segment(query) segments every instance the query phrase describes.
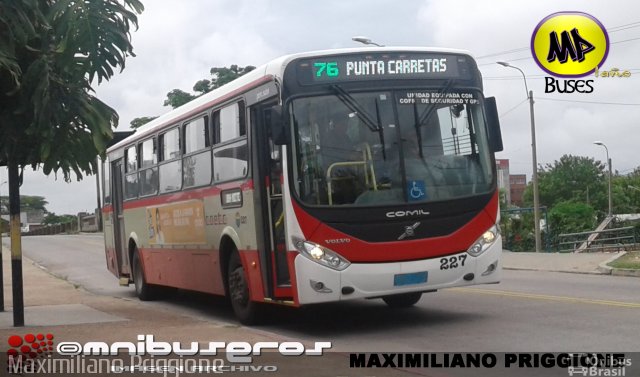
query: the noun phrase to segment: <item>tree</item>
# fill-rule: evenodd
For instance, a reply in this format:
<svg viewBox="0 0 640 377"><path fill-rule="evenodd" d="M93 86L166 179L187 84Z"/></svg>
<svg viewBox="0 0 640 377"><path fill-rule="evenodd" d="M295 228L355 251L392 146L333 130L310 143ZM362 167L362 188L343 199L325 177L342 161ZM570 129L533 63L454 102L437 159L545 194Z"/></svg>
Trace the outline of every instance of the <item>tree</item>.
<svg viewBox="0 0 640 377"><path fill-rule="evenodd" d="M20 211L27 211L40 210L46 213L48 212L45 206L49 204L44 197L40 196L34 196L20 195ZM8 208L9 198L8 196L2 196L0 199L0 213L4 213L4 207Z"/></svg>
<svg viewBox="0 0 640 377"><path fill-rule="evenodd" d="M134 55L130 39L130 28L137 25L137 15L144 11L140 0L15 0L0 2L0 164L8 164L12 239L19 239L19 187L24 166L41 167L45 174L61 172L68 182L73 171L78 180L97 171L96 155L103 155L118 123L118 115L112 108L94 96L93 82L96 78L98 84L112 77L115 69L124 69L126 56ZM21 255L20 242L12 242L12 267L13 275L14 326L24 326Z"/></svg>
<svg viewBox="0 0 640 377"><path fill-rule="evenodd" d="M114 69L124 69L126 55L133 55L129 32L131 25L137 26L136 14L142 12L144 6L137 0L85 0L80 2L72 0L17 0L0 3L0 97L0 156L3 160L20 166L31 165L35 168L41 162L44 174L61 171L65 179L69 181L72 171L79 180L83 174L91 174L96 171L96 155L103 153L118 122L118 115L114 110L93 95L92 81L97 78L98 84L114 75Z"/></svg>
<svg viewBox="0 0 640 377"><path fill-rule="evenodd" d="M555 235L588 231L594 229L596 225L596 216L594 208L587 204L581 202L569 201L563 201L554 206L549 212L549 221Z"/></svg>
<svg viewBox="0 0 640 377"><path fill-rule="evenodd" d="M48 213L45 217L43 221L44 226L45 225L49 225L64 224L73 223L77 221L77 217L76 216L67 214L63 215L57 215L54 213Z"/></svg>
<svg viewBox="0 0 640 377"><path fill-rule="evenodd" d="M191 94L179 89L174 89L167 94L167 98L164 102L164 106L170 106L174 109L183 105L202 95L207 93L224 85L249 72L256 68L253 66L240 67L237 65L232 65L229 67L214 67L210 69L211 79L203 79L196 82L193 87L193 91L199 93L198 95Z"/></svg>
<svg viewBox="0 0 640 377"><path fill-rule="evenodd" d="M211 80L205 79L197 81L194 85L193 90L200 93L200 95L207 93L212 90L211 84Z"/></svg>
<svg viewBox="0 0 640 377"><path fill-rule="evenodd" d="M232 65L228 68L224 67L215 67L211 68L210 72L212 76L211 85L211 90L218 88L255 69L256 67L252 66L240 67L236 65Z"/></svg>
<svg viewBox="0 0 640 377"><path fill-rule="evenodd" d="M21 210L24 211L40 210L44 212L48 212L45 207L48 203L43 196L20 196Z"/></svg>
<svg viewBox="0 0 640 377"><path fill-rule="evenodd" d="M198 97L191 94L183 91L179 89L174 89L167 94L167 98L164 102L164 106L170 106L174 109L183 105Z"/></svg>
<svg viewBox="0 0 640 377"><path fill-rule="evenodd" d="M130 123L130 128L135 129L136 129L158 118L157 116L153 117L140 117L133 119Z"/></svg>
<svg viewBox="0 0 640 377"><path fill-rule="evenodd" d="M579 201L584 202L601 211L607 211L607 180L604 164L589 157L564 155L552 164L547 164L538 170L539 193L541 206L553 207L557 204L564 201ZM524 200L527 204L532 205L532 187L528 186L524 194Z"/></svg>

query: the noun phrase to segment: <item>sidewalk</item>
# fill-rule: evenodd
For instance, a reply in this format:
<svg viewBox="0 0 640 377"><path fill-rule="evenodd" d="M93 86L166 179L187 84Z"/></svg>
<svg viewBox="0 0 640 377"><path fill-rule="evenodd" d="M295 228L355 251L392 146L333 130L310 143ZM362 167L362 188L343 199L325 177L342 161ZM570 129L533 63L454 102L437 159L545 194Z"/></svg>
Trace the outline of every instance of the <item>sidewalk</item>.
<svg viewBox="0 0 640 377"><path fill-rule="evenodd" d="M236 323L219 322L204 314L199 318L178 314L168 308L140 301L136 298L129 299L95 295L62 279L55 277L36 265L29 259L23 258L23 277L25 316L25 327L17 328L13 326L10 250L7 246L7 239L3 239L2 259L4 275L5 311L0 313L0 354L6 355L9 337L15 335L23 337L28 334L53 334L54 345L60 342L103 342L110 344L117 342L127 342L136 343L138 335L153 334L155 341L180 342L183 348L189 348L192 342L199 342L203 348L210 342L246 342L252 345L258 342L301 342L309 349L313 348L314 342L329 341L331 339L291 339L257 328L245 328ZM334 349L317 357L298 357L284 356L265 350L262 356L253 356L253 365L277 366L277 372L266 374L281 376L366 376L367 372L349 368L349 350ZM376 376L410 376L414 374L398 370L376 370ZM223 359L226 365L230 364L223 353L209 358ZM264 373L242 373L232 373L238 376L248 375L257 376ZM6 368L6 358L0 358L0 368ZM175 354L166 357L176 359ZM127 374L132 376L149 374Z"/></svg>
<svg viewBox="0 0 640 377"><path fill-rule="evenodd" d="M504 269L561 272L592 274L611 274L611 267L605 268L607 263L621 256L623 253L546 253L524 252L513 252L505 250L503 253L503 267Z"/></svg>

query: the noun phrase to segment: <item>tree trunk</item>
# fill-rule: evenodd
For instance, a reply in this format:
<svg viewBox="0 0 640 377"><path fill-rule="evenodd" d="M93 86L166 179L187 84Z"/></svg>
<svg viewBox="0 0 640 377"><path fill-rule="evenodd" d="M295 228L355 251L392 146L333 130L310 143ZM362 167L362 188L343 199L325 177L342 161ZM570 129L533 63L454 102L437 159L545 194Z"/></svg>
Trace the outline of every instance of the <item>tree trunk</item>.
<svg viewBox="0 0 640 377"><path fill-rule="evenodd" d="M19 179L19 167L15 161L10 160L8 164L9 186L10 218L11 254L12 270L13 313L14 327L24 327L23 279L22 274L21 224L20 221L20 199L19 188L20 184Z"/></svg>

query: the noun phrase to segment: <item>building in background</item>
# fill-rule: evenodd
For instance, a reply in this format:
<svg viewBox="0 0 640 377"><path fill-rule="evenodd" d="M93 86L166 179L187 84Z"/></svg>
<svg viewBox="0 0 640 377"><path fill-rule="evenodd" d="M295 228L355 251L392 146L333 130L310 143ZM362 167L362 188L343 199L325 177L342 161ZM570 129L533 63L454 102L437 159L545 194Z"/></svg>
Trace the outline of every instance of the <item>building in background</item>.
<svg viewBox="0 0 640 377"><path fill-rule="evenodd" d="M515 174L509 176L510 192L511 204L519 207L523 207L523 195L527 184L526 181L526 174Z"/></svg>

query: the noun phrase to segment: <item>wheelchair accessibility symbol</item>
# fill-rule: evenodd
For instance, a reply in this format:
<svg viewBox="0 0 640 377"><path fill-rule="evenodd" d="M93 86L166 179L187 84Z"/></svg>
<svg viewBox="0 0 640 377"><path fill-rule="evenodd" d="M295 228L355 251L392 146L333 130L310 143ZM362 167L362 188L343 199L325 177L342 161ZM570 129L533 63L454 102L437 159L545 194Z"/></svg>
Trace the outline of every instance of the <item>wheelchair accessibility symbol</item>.
<svg viewBox="0 0 640 377"><path fill-rule="evenodd" d="M409 198L409 201L419 201L424 199L427 197L426 190L426 186L424 180L411 180L407 182L408 189L407 190Z"/></svg>

